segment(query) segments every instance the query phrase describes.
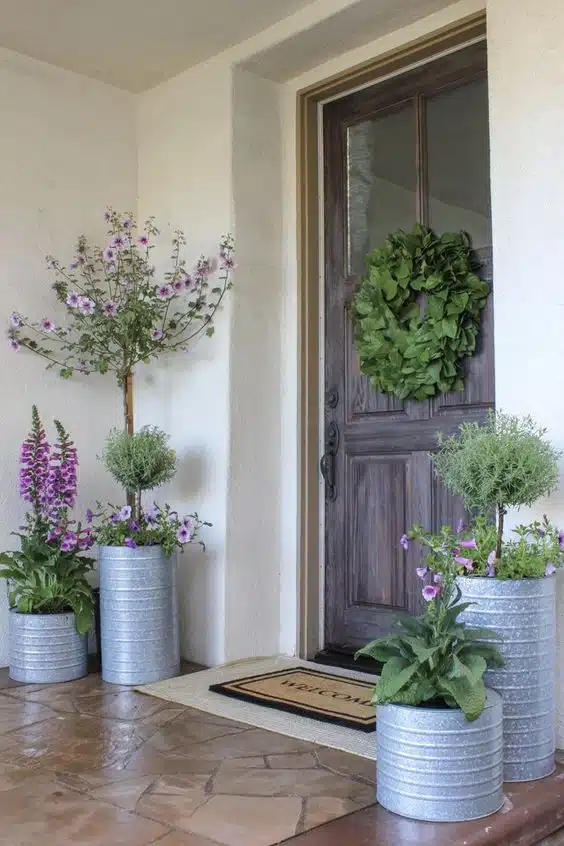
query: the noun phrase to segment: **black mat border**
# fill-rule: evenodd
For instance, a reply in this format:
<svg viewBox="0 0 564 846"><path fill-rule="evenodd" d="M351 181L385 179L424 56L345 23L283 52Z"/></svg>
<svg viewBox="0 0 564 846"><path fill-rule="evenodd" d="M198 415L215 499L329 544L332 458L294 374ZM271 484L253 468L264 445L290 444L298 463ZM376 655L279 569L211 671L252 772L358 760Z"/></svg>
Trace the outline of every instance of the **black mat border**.
<svg viewBox="0 0 564 846"><path fill-rule="evenodd" d="M301 667L299 665L271 673L255 674L221 683L214 684L209 687L209 691L231 698L268 708L315 720L315 721L339 726L368 734L376 732L376 714L373 724L363 725L348 719L329 715L323 715L316 711L309 711L303 706L260 700L252 694L225 688L226 686L236 683L243 683L260 678L266 679L273 678L294 671L306 670L310 674L325 678L341 678L372 687L374 686L359 679L349 679L345 676L339 676L310 669L309 667Z"/></svg>

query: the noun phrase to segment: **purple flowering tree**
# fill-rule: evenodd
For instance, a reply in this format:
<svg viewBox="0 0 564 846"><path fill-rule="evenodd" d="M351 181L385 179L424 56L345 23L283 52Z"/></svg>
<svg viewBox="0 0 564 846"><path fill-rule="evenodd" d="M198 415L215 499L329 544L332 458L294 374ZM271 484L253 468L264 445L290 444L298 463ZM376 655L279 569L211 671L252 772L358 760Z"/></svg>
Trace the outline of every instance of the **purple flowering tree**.
<svg viewBox="0 0 564 846"><path fill-rule="evenodd" d="M78 238L74 259L66 266L51 256L47 257L48 267L55 273L54 292L67 313L65 323L60 325L51 317L33 321L16 311L10 317L9 342L13 350L24 348L42 357L47 363L47 368L58 368L61 377L70 378L75 373L113 373L123 392L124 408L124 427L130 435L134 431L133 408L133 375L137 364L149 362L167 352L187 350L189 344L202 334L209 336L214 334L214 320L228 290L232 287L231 274L234 267L232 237L221 238L218 254L214 259L202 257L189 269L183 254L185 235L179 230L173 233L170 269L158 278L150 255L159 232L151 217L140 229L133 214L120 214L109 208L104 215L108 226L108 242L102 246L91 246L83 235Z"/></svg>
<svg viewBox="0 0 564 846"><path fill-rule="evenodd" d="M92 619L92 594L86 575L92 564L92 559L79 556L93 545L94 537L90 527L83 527L72 518L72 510L75 505L77 492L77 450L60 421L55 421L57 439L53 445L48 442L37 408L32 406L32 430L21 446L20 457L20 495L29 506L24 523L15 534L20 540L21 551L0 553L0 576L9 579L9 605L23 613L58 613L72 610L77 618L77 628L84 634L90 626Z"/></svg>

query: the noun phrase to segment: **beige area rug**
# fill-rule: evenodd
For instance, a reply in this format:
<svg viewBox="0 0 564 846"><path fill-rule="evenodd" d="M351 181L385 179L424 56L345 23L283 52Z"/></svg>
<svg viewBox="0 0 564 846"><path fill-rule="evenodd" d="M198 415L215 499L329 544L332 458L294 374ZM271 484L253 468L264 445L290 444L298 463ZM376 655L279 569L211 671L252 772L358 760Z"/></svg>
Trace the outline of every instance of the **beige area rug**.
<svg viewBox="0 0 564 846"><path fill-rule="evenodd" d="M320 665L287 657L278 656L267 658L249 659L135 688L138 692L181 704L205 712L281 734L375 760L376 754L374 733L361 732L355 729L323 722L311 718L277 710L257 704L228 697L209 690L210 686L227 683L253 675L272 673L299 667L319 672L324 670ZM371 680L366 674L330 667L330 675L366 682Z"/></svg>

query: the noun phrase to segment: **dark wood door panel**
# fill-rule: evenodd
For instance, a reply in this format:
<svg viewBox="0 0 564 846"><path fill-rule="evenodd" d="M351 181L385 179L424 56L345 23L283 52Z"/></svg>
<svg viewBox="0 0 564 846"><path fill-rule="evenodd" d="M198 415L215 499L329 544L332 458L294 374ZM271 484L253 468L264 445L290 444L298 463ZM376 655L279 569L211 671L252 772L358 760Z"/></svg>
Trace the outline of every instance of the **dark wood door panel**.
<svg viewBox="0 0 564 846"><path fill-rule="evenodd" d="M461 502L451 497L433 476L430 454L437 446L439 433L448 437L466 420L482 420L494 403L493 302L491 296L483 317L477 353L466 363L464 391L440 396L428 402L404 401L375 391L360 370L348 308L358 280L349 270L348 250L352 242L348 228L352 211L365 227L369 216L358 208L369 201L361 179L371 179L372 158L380 168L390 165L390 173L379 171L370 184L374 194L372 211L384 216L376 230L366 229L355 243L378 236L387 219L397 221L397 212L387 217L387 202L398 200L405 213L406 190L413 199L413 218L406 225L412 226L429 207L435 215L476 222L477 210L447 206L446 200L459 195L449 181L453 169L440 173L440 156L434 155L435 197L427 196L425 153L425 96L432 97L435 136L438 120L462 120L467 129L468 116L461 112L461 98L450 94L454 89L486 75L485 45L475 45L389 82L349 96L324 108L325 250L325 433L337 433L338 448L330 463L334 484L325 505L325 647L348 652L389 631L395 612L417 613L421 606L421 584L415 572L422 559L414 544L405 552L400 545L400 536L415 522L438 529L442 524L454 525L465 517ZM396 115L411 102L420 119L414 123L413 156L419 167L415 197L412 175L406 175L404 185L399 161L406 162L406 122L389 121L377 126L366 149L357 143L355 184L362 196L350 204L347 150L349 127L383 112ZM491 245L487 245L476 255L481 277L492 281ZM460 194L471 205L477 199L486 207L483 195L476 199L472 186L463 185ZM400 122L402 135L398 140L401 155L395 161L394 139L387 141L385 133L399 131ZM473 103L486 91L482 81L469 100ZM480 218L479 232L488 234L487 220ZM437 94L449 90L449 96L437 105ZM468 172L477 173L475 161ZM377 145L387 147L381 156ZM483 114L479 132L484 131Z"/></svg>

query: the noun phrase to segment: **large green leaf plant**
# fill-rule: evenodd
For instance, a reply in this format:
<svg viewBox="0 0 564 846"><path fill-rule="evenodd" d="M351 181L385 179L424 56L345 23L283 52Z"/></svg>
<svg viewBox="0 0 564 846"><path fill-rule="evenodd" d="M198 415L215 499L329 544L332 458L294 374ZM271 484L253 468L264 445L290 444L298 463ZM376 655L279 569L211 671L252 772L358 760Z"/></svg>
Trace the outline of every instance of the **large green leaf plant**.
<svg viewBox="0 0 564 846"><path fill-rule="evenodd" d="M499 639L497 635L488 629L472 628L458 621L458 617L471 603L461 602L461 593L456 583L456 568L452 563L450 531L446 528L437 535L420 537L430 548L426 567L418 568L418 574L423 581L429 581L422 590L427 606L420 616L399 615L395 623L396 632L372 642L358 652L357 656L368 656L384 665L373 695L373 702L380 705L392 704L414 706L433 705L460 709L469 721L477 719L485 708L486 690L483 677L488 668L503 666L503 660L496 647L486 642ZM405 534L400 541L407 548L409 540ZM418 538L418 529L410 532L410 538Z"/></svg>

